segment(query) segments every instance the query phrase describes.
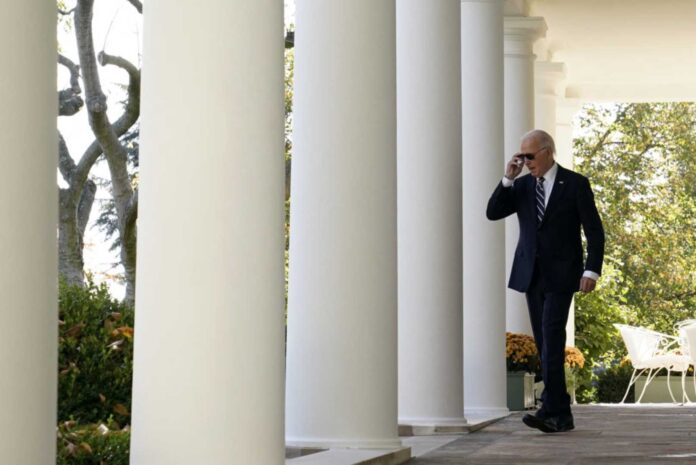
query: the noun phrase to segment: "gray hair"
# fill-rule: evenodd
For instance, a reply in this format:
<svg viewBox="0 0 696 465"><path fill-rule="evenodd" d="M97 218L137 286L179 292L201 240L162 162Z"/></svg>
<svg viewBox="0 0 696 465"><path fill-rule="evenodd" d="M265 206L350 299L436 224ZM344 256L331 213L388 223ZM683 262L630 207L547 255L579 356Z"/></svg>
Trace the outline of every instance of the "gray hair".
<svg viewBox="0 0 696 465"><path fill-rule="evenodd" d="M549 133L540 129L534 129L524 134L521 139L523 141L529 139L535 139L539 142L542 147L548 147L551 151L554 156L556 153L555 142Z"/></svg>

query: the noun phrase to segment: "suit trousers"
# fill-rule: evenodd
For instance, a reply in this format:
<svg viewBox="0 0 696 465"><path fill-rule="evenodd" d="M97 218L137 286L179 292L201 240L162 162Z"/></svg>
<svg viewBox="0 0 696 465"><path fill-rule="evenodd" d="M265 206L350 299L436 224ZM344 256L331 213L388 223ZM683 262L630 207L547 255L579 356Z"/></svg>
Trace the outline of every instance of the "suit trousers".
<svg viewBox="0 0 696 465"><path fill-rule="evenodd" d="M565 358L566 327L570 306L574 292L550 292L546 290L538 259L535 264L533 276L530 286L525 294L527 302L534 338L540 358L543 379L545 387L541 397L543 406L537 414L542 417L551 417L571 414L570 405L570 397L566 390L564 363Z"/></svg>

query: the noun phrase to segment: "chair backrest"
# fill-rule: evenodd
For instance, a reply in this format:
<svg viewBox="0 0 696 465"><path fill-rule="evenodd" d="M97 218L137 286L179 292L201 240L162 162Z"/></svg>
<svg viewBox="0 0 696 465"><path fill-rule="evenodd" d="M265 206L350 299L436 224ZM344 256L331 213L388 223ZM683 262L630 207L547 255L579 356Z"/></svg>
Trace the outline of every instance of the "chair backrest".
<svg viewBox="0 0 696 465"><path fill-rule="evenodd" d="M626 346L632 364L634 368L642 368L644 363L656 355L659 351L660 345L663 339L663 335L657 332L644 328L620 324L613 325L619 330Z"/></svg>
<svg viewBox="0 0 696 465"><path fill-rule="evenodd" d="M696 363L696 321L693 324L681 326L679 329L679 335L682 346L685 353L690 359L692 363Z"/></svg>

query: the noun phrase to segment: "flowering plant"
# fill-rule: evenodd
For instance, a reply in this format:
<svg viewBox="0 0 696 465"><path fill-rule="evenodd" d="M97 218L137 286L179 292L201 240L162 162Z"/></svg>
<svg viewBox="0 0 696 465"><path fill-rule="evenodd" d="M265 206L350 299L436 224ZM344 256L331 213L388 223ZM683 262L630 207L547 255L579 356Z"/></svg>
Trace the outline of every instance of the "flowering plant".
<svg viewBox="0 0 696 465"><path fill-rule="evenodd" d="M507 332L506 335L506 363L508 371L525 371L533 373L539 371L539 357L535 342L532 336ZM585 361L584 356L577 347L565 347L565 366L569 371L574 372L584 367Z"/></svg>
<svg viewBox="0 0 696 465"><path fill-rule="evenodd" d="M565 347L565 367L575 370L580 369L584 367L585 360L583 355L580 350L575 347Z"/></svg>
<svg viewBox="0 0 696 465"><path fill-rule="evenodd" d="M508 333L506 335L506 361L507 371L524 371L532 373L538 370L539 360L537 349L533 337L524 334Z"/></svg>

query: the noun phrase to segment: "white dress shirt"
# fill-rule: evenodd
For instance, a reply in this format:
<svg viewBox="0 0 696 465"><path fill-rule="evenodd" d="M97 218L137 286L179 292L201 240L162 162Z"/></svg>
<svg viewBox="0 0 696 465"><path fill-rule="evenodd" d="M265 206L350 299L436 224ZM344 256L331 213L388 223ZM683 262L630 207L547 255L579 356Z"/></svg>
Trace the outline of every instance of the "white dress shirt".
<svg viewBox="0 0 696 465"><path fill-rule="evenodd" d="M554 163L551 168L543 175L544 181L545 209L548 205L548 204L558 170L558 164ZM597 281L599 277L599 274L591 270L587 270L583 273L583 277L587 277ZM510 187L514 184L514 180L503 177L502 182L503 187Z"/></svg>

